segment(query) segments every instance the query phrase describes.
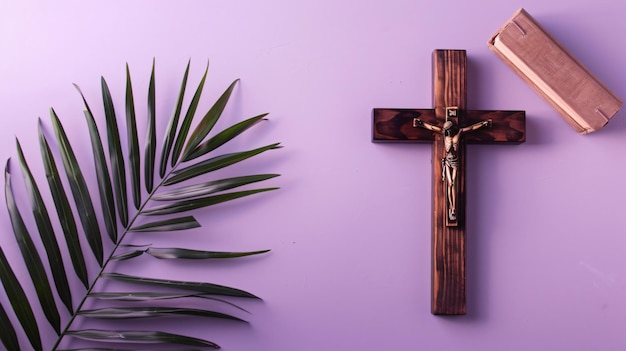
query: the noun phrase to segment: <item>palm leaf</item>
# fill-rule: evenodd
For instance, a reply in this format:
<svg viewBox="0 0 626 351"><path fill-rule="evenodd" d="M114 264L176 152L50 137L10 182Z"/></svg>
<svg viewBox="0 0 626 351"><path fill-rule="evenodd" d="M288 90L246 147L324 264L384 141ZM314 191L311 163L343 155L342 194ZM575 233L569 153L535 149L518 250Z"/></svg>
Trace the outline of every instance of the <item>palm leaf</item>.
<svg viewBox="0 0 626 351"><path fill-rule="evenodd" d="M47 254L49 266L51 270L57 292L61 300L67 308L70 313L73 313L72 298L68 283L67 277L60 251L48 212L43 200L41 194L24 156L20 143L16 139L18 157L21 165L27 191L31 200L31 204L33 213L42 243Z"/></svg>
<svg viewBox="0 0 626 351"><path fill-rule="evenodd" d="M266 188L234 192L199 198L179 201L172 204L157 206L143 211L142 214L147 215L164 215L184 212L210 206L229 201L267 191L276 190L280 188L273 187L275 188Z"/></svg>
<svg viewBox="0 0 626 351"><path fill-rule="evenodd" d="M160 178L164 178L167 169L167 165L172 149L174 141L176 137L176 132L182 108L183 100L188 78L190 66L190 60L187 65L181 85L176 104L175 110L174 110L167 127L163 143L159 170Z"/></svg>
<svg viewBox="0 0 626 351"><path fill-rule="evenodd" d="M161 259L208 259L231 258L250 256L269 252L271 250L266 250L243 252L228 252L206 251L177 248L153 248L151 247L145 250L146 253L154 257Z"/></svg>
<svg viewBox="0 0 626 351"><path fill-rule="evenodd" d="M112 260L116 260L118 261L131 259L143 255L144 253L159 259L212 259L235 258L260 254L269 252L271 250L266 250L242 252L205 251L180 248L151 248L141 250L132 250L112 257Z"/></svg>
<svg viewBox="0 0 626 351"><path fill-rule="evenodd" d="M12 325L10 320L2 304L0 304L0 340L7 350L19 350L19 343L16 332Z"/></svg>
<svg viewBox="0 0 626 351"><path fill-rule="evenodd" d="M102 210L108 235L115 243L117 236L117 223L115 219L115 205L109 171L105 156L101 138L91 110L79 86L75 83L74 86L82 98L85 108L84 115L85 115L89 131L96 172Z"/></svg>
<svg viewBox="0 0 626 351"><path fill-rule="evenodd" d="M203 347L220 348L217 344L204 340L181 335L155 331L142 331L98 330L91 329L85 330L68 331L67 334L81 339L93 341L121 343L126 344L174 344Z"/></svg>
<svg viewBox="0 0 626 351"><path fill-rule="evenodd" d="M119 243L118 248L123 248L121 247L128 248L142 248L146 247L146 248L152 245L153 244L120 244Z"/></svg>
<svg viewBox="0 0 626 351"><path fill-rule="evenodd" d="M21 324L32 347L38 351L42 351L42 345L39 331L33 311L22 287L10 266L0 246L0 280L13 309L18 319ZM19 350L19 346L15 347L10 346L16 343L14 340L15 331L12 325L7 322L8 318L3 318L1 322L3 327L0 331L2 341L8 350ZM1 312L6 316L3 307Z"/></svg>
<svg viewBox="0 0 626 351"><path fill-rule="evenodd" d="M133 202L136 208L139 208L141 200L140 175L140 159L139 146L136 122L135 109L132 85L129 67L126 63L126 121L127 129L128 151L128 157L130 169L130 173ZM119 173L120 181L125 181L125 177ZM123 170L123 162L119 165Z"/></svg>
<svg viewBox="0 0 626 351"><path fill-rule="evenodd" d="M23 257L30 276L44 313L48 321L58 335L60 332L60 318L57 306L43 265L19 210L16 205L11 184L10 160L9 158L5 170L5 194L6 202L14 232L18 245Z"/></svg>
<svg viewBox="0 0 626 351"><path fill-rule="evenodd" d="M109 172L99 132L96 123L91 113L88 109L84 111L87 122L90 135L99 190L101 205L106 228L109 236L113 243L117 243L117 224L115 214L115 204L113 196L111 181L109 176Z"/></svg>
<svg viewBox="0 0 626 351"><path fill-rule="evenodd" d="M116 197L118 213L121 222L123 226L127 226L128 220L127 189L126 184L126 175L124 159L122 153L121 144L115 111L108 86L103 76L101 79L102 92L105 115L110 161L113 174L113 184Z"/></svg>
<svg viewBox="0 0 626 351"><path fill-rule="evenodd" d="M140 256L144 254L145 250L133 250L131 251L125 252L121 254L117 254L111 257L112 262L113 261L121 261L131 259Z"/></svg>
<svg viewBox="0 0 626 351"><path fill-rule="evenodd" d="M91 249L99 265L103 266L103 253L102 238L89 192L86 183L66 134L62 125L53 109L51 109L51 118L60 149L66 175L76 204L79 209L78 214Z"/></svg>
<svg viewBox="0 0 626 351"><path fill-rule="evenodd" d="M99 293L93 293L89 294L89 297L105 300L124 301L130 302L164 300L194 297L203 297L209 295L205 293L177 294L162 292L103 292Z"/></svg>
<svg viewBox="0 0 626 351"><path fill-rule="evenodd" d="M37 306L59 336L52 348L57 351L62 340L68 336L103 342L136 343L167 343L205 347L219 347L210 341L157 331L74 330L79 320L88 316L102 318L120 318L187 315L242 320L236 316L204 308L119 306L120 301L142 302L165 300L171 305L185 304L187 299L201 298L203 303L220 302L246 312L248 311L226 300L231 297L260 298L246 291L209 282L182 281L124 275L117 271L127 260L146 254L157 258L198 259L231 258L262 254L270 250L239 252L207 251L178 248L163 248L126 243L128 233L169 232L198 228L200 224L192 215L171 215L217 204L276 189L271 187L224 193L228 190L273 178L278 174L255 174L193 183L194 178L234 164L280 146L276 143L246 151L212 157L183 168L180 160L202 157L241 134L264 118L265 114L250 118L209 136L222 113L237 82L233 82L211 107L188 137L208 73L208 64L180 126L179 122L190 65L186 69L176 104L160 150L156 142L155 62L153 61L148 89L146 138L144 146L139 144L130 69L126 65L126 131L124 141L120 137L114 103L106 82L102 77L101 86L107 136L105 141L101 138L94 116L81 90L75 85L84 103L86 120L91 142L94 170L83 173L64 129L54 110L50 110L51 122L63 167L57 170L55 157L44 133L42 122L38 123L39 141L44 169L57 218L48 209L21 147L17 141L17 152L30 205L48 260L44 265L23 219L13 192L9 161L5 170L5 197L13 229L38 301L30 302L0 249L0 278L19 322L33 348L38 351L43 349L37 322L31 306ZM68 286L72 286L60 252L61 239L56 237L52 224L58 218L76 275L87 290L75 306ZM84 174L95 174L104 222L113 245L103 245L101 232ZM0 306L0 341L11 350L19 347L18 332L1 304ZM101 290L103 279L147 286L153 291L108 293ZM90 279L81 245L86 240L100 268ZM135 211L127 207L126 171L130 174ZM57 298L64 303L71 314L62 327L56 302ZM91 297L100 299L98 310L85 310L85 304ZM157 151L161 154L158 184L154 183ZM68 198L60 171L64 173L71 191L73 203ZM129 161L127 171L122 152L122 144L127 145ZM78 212L84 238L80 237L73 211ZM50 270L57 288L54 293L45 273ZM189 181L189 185L160 189L183 181ZM144 167L140 167L139 150L143 147ZM152 200L160 200L162 205L150 208ZM115 349L95 347L83 349L109 351ZM142 199L144 186L149 196ZM118 228L116 212L123 227Z"/></svg>
<svg viewBox="0 0 626 351"><path fill-rule="evenodd" d="M55 351L136 351L133 349L124 349L114 348L116 349L110 348L79 348L77 349L58 349ZM202 351L198 349L177 349L175 350L169 350L172 351Z"/></svg>
<svg viewBox="0 0 626 351"><path fill-rule="evenodd" d="M210 139L191 150L186 160L190 160L204 155L212 151L231 140L242 133L263 120L268 114L266 113L240 122L226 129L212 137Z"/></svg>
<svg viewBox="0 0 626 351"><path fill-rule="evenodd" d="M208 67L208 63L203 76L198 86L190 104L187 110L187 112L183 120L177 136L173 147L173 151L171 161L171 166L174 167L177 163L181 154L184 144L187 139L187 136L194 116L197 109L198 105L207 76L209 65Z"/></svg>
<svg viewBox="0 0 626 351"><path fill-rule="evenodd" d="M260 299L260 298L248 292L238 289L206 282L195 282L181 281L139 277L116 273L103 273L102 278L132 283L137 284L157 286L184 290L189 291L199 292L217 295L240 297L249 298Z"/></svg>
<svg viewBox="0 0 626 351"><path fill-rule="evenodd" d="M206 299L229 305L238 309L239 310L249 313L248 311L241 307L226 300L217 298L205 293L183 293L185 294L166 292L95 292L88 295L90 297L102 300L132 302L144 302L149 301L149 302L161 300L170 300L194 298Z"/></svg>
<svg viewBox="0 0 626 351"><path fill-rule="evenodd" d="M204 139L212 129L221 115L235 87L239 80L238 79L231 83L231 84L210 109L194 130L190 136L181 160L186 161L190 160L190 154Z"/></svg>
<svg viewBox="0 0 626 351"><path fill-rule="evenodd" d="M279 176L279 174L258 174L260 175L243 176L216 180L182 187L153 196L152 199L158 201L170 201L186 199L208 195L226 190L261 181L270 179Z"/></svg>
<svg viewBox="0 0 626 351"><path fill-rule="evenodd" d="M155 79L155 61L153 60L151 75L148 92L148 100L147 107L148 123L145 147L145 154L144 158L145 162L144 168L145 186L147 192L152 193L153 188L155 167L156 151L156 124Z"/></svg>
<svg viewBox="0 0 626 351"><path fill-rule="evenodd" d="M226 154L211 158L188 167L175 171L175 175L164 182L164 185L172 185L198 176L204 174L226 167L242 161L269 150L280 148L279 143L274 143L269 145L251 150L240 152Z"/></svg>
<svg viewBox="0 0 626 351"><path fill-rule="evenodd" d="M248 322L240 318L224 313L213 311L199 309L147 306L149 307L104 308L80 311L78 314L89 318L108 319L152 318L157 317L163 317L173 315L184 315L193 316L214 318L234 320L235 321Z"/></svg>
<svg viewBox="0 0 626 351"><path fill-rule="evenodd" d="M44 137L40 119L38 125L38 130L41 152L45 170L46 176L55 206L65 238L66 243L75 272L78 277L85 287L88 290L88 275L83 253L80 244L75 219L70 206L67 196L63 187L61 181L53 156L47 141Z"/></svg>
<svg viewBox="0 0 626 351"><path fill-rule="evenodd" d="M200 227L200 225L193 216L184 216L186 217L181 217L164 220L156 221L132 227L128 231L135 232L157 232L172 231L185 230Z"/></svg>

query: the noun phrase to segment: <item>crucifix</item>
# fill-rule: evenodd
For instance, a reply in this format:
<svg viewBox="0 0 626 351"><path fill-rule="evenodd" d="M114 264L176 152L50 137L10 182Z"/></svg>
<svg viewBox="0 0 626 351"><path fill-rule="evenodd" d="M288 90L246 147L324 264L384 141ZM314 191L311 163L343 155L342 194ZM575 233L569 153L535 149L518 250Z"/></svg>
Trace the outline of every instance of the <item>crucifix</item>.
<svg viewBox="0 0 626 351"><path fill-rule="evenodd" d="M469 143L520 143L525 141L525 111L488 111L466 110L466 52L462 50L434 50L433 55L433 93L434 109L381 109L377 108L373 110L373 142L432 142L432 213L432 277L431 312L436 315L466 315L465 265L466 251L465 214L465 145Z"/></svg>

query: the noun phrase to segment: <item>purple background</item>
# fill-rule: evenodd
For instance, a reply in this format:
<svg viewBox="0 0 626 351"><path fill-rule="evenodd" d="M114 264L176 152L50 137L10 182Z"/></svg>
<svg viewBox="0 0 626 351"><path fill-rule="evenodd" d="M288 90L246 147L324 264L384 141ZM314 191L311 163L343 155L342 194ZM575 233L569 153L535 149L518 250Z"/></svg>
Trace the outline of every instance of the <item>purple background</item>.
<svg viewBox="0 0 626 351"><path fill-rule="evenodd" d="M152 58L156 58L159 141L168 120L187 60L192 59L190 87L196 86L208 59L211 63L203 106L209 105L234 78L241 78L222 125L268 111L270 121L256 127L232 147L239 150L279 141L286 147L241 165L242 172L277 172L284 175L267 183L283 188L276 192L198 212L202 228L186 234L162 235L162 245L221 250L273 249L267 256L212 266L184 263L180 279L206 280L239 287L262 296L264 303L242 302L252 313L250 327L194 320L188 325L155 320L157 328L213 339L227 350L626 350L626 222L623 203L626 196L626 168L624 161L626 124L623 110L602 131L586 136L577 135L556 113L486 47L487 40L519 7L523 6L620 97L626 97L625 71L626 2L613 0L527 1L356 1L76 1L0 0L0 104L2 121L0 159L12 158L13 170L18 174L14 137L19 138L36 174L42 175L37 142L37 117L50 129L48 109L53 106L65 124L86 168L90 167L90 148L80 100L71 83L79 84L101 117L99 78L105 75L123 117L124 64L129 63L137 94L146 90ZM428 145L387 145L371 143L371 110L375 107L431 107L431 52L436 48L468 50L469 108L527 110L527 143L517 146L468 146L468 206L468 316L452 318L435 317L430 314L431 149ZM0 211L0 242L21 277L26 277L3 202ZM144 264L123 267L123 271L161 277L172 265L142 257ZM134 237L134 242L151 242L151 237ZM46 326L43 333L52 341L52 334ZM143 96L136 103L143 110Z"/></svg>

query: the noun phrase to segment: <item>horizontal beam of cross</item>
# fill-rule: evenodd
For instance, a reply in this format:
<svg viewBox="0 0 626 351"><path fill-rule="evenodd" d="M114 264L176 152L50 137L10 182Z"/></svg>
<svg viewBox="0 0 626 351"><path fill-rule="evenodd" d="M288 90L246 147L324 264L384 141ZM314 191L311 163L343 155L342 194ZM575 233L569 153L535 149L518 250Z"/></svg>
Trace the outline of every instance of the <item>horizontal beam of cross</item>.
<svg viewBox="0 0 626 351"><path fill-rule="evenodd" d="M425 122L432 124L440 123L435 116L435 109L402 109L378 108L373 110L373 124L372 142L433 142L435 133L422 128L414 128L414 118L419 118ZM474 144L498 142L507 143L521 143L525 141L525 111L487 111L465 110L464 122L469 125L488 119L492 120L492 128L478 130L463 137L466 143Z"/></svg>

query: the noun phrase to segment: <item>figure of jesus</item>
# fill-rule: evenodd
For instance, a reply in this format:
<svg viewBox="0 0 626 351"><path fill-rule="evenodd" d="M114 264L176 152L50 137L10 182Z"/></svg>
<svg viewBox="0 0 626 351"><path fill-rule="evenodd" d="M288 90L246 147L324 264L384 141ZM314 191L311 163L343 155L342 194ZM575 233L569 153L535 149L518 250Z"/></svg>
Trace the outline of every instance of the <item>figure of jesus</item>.
<svg viewBox="0 0 626 351"><path fill-rule="evenodd" d="M459 159L458 148L461 135L465 133L474 131L481 128L491 126L491 120L482 121L460 129L453 119L447 119L442 128L425 122L416 117L414 120L414 126L419 127L439 133L443 135L444 139L445 156L441 159L442 167L442 181L446 181L448 212L448 220L454 223L457 219L456 210L456 182L459 165Z"/></svg>

